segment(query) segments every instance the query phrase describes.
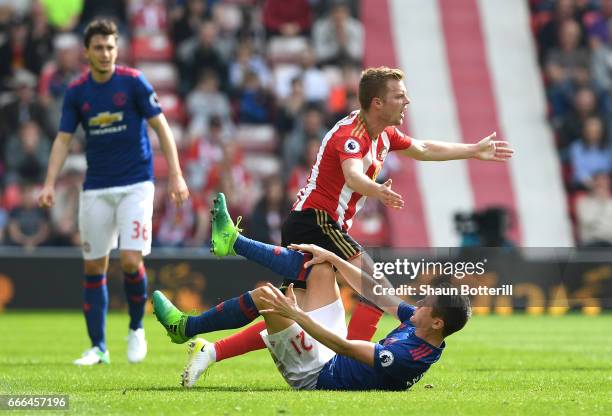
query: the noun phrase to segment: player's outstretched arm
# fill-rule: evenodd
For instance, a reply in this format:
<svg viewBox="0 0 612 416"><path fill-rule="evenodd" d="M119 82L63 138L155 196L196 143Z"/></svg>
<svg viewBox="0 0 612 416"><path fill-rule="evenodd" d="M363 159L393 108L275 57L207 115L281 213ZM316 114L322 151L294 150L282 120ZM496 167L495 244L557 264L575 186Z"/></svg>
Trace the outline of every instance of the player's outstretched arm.
<svg viewBox="0 0 612 416"><path fill-rule="evenodd" d="M58 176L64 164L66 158L69 152L70 144L73 137L72 134L60 131L57 135L53 143L49 159L47 173L43 188L39 196L39 205L42 207L51 207L54 203L54 187Z"/></svg>
<svg viewBox="0 0 612 416"><path fill-rule="evenodd" d="M291 244L287 248L311 253L313 258L304 264L305 268L321 263L328 262L335 267L338 272L353 289L386 312L398 318L398 307L403 300L397 296L385 295L374 296L374 286L379 285L386 287L391 287L391 284L385 279L376 280L370 275L354 265L341 258L335 254L318 246L311 244Z"/></svg>
<svg viewBox="0 0 612 416"><path fill-rule="evenodd" d="M273 291L271 295L261 299L266 303L267 307L258 311L263 315L272 314L277 314L295 321L305 331L318 341L338 354L350 357L372 367L374 366L374 360L375 344L367 341L349 340L345 339L331 331L314 320L309 316L298 306L293 289L293 284L289 285L286 296L278 289L274 286L268 283L268 287Z"/></svg>
<svg viewBox="0 0 612 416"><path fill-rule="evenodd" d="M148 123L155 131L159 139L161 149L169 166L168 191L172 200L179 206L189 198L189 191L183 177L178 157L178 153L172 132L163 113L157 115L148 119Z"/></svg>
<svg viewBox="0 0 612 416"><path fill-rule="evenodd" d="M514 150L510 147L508 142L503 140L495 140L496 136L495 132L484 138L477 143L453 143L438 141L422 141L413 139L411 146L399 152L402 154L417 160L426 161L440 161L464 159L477 159L487 161L505 162L513 156Z"/></svg>
<svg viewBox="0 0 612 416"><path fill-rule="evenodd" d="M392 181L389 180L383 184L379 184L363 173L363 163L361 159L350 158L343 161L341 165L346 184L352 189L362 195L372 197L378 199L386 206L398 209L403 207L404 203L401 195L391 190Z"/></svg>

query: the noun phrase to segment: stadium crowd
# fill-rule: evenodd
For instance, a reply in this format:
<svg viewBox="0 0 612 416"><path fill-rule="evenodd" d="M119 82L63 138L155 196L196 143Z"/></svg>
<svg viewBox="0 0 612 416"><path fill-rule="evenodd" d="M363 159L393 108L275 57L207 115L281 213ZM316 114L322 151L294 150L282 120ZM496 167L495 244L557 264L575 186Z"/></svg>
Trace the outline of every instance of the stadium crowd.
<svg viewBox="0 0 612 416"><path fill-rule="evenodd" d="M120 27L119 63L140 69L157 92L176 139L182 166L192 197L188 203L177 209L165 195L167 167L153 132L150 136L157 150L155 160L156 192L153 229L154 245L177 247L206 245L209 234L209 206L212 195L220 190L226 194L233 214L245 216L247 235L271 243L280 243L280 227L298 189L303 186L323 135L338 119L359 106L356 94L361 67L364 35L356 0L81 0L0 0L0 244L33 247L42 245L79 246L77 219L78 195L86 166L82 130L77 135L56 190L56 204L49 212L38 207L35 197L45 176L50 148L58 128L64 93L69 83L86 69L81 36L84 26L95 17L112 17ZM387 245L386 212L376 204L367 204L352 230L366 244Z"/></svg>
<svg viewBox="0 0 612 416"><path fill-rule="evenodd" d="M612 0L530 0L532 16L532 29L537 40L539 60L546 88L550 124L554 132L562 168L564 184L567 191L569 208L575 227L576 241L583 246L612 246L612 195L610 191L610 179L612 172L612 71Z"/></svg>

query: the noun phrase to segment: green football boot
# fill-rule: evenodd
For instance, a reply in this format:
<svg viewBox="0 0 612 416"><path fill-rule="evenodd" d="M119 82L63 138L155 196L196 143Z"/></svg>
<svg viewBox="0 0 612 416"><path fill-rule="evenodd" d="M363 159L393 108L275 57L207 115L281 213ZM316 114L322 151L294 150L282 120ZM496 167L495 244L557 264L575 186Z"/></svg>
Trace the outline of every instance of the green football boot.
<svg viewBox="0 0 612 416"><path fill-rule="evenodd" d="M237 224L235 225L228 212L224 193L218 193L216 198L214 199L213 208L211 211L212 216L211 223L212 223L211 250L216 256L221 257L232 255L236 255L233 246L239 234L242 230L238 227L242 217L237 217Z"/></svg>
<svg viewBox="0 0 612 416"><path fill-rule="evenodd" d="M153 305L154 313L157 319L167 330L167 334L173 343L181 344L191 339L185 335L185 331L188 315L182 312L177 308L166 298L162 292L156 290L153 293L153 297L152 301Z"/></svg>

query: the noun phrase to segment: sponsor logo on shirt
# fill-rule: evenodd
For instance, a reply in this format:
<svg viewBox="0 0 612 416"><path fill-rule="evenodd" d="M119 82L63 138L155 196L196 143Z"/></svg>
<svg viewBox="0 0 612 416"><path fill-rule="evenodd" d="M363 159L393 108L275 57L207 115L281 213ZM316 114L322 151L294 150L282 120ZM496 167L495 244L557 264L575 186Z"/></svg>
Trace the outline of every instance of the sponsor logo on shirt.
<svg viewBox="0 0 612 416"><path fill-rule="evenodd" d="M118 133L127 130L127 125L123 124L122 125L110 126L117 122L121 122L123 119L123 112L119 112L111 113L107 111L99 113L94 117L90 118L88 125L91 127L99 127L94 129L90 129L89 132L90 135L101 135L105 134Z"/></svg>
<svg viewBox="0 0 612 416"><path fill-rule="evenodd" d="M123 112L119 112L111 113L107 111L103 112L97 114L96 116L89 119L89 126L94 127L105 127L109 126L114 123L123 120Z"/></svg>

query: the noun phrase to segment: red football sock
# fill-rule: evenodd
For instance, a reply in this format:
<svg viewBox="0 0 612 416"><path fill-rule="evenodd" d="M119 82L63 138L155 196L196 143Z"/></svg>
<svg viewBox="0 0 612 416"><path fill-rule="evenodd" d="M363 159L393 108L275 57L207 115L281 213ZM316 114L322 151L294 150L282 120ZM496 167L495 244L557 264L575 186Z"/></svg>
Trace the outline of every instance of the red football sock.
<svg viewBox="0 0 612 416"><path fill-rule="evenodd" d="M374 335L377 329L377 325L384 312L373 306L360 301L354 307L348 327L347 339L352 340L359 340L370 341Z"/></svg>
<svg viewBox="0 0 612 416"><path fill-rule="evenodd" d="M259 333L266 328L265 321L263 321L254 324L239 332L214 343L216 354L216 361L218 362L222 360L244 354L248 352L266 348L265 344Z"/></svg>

